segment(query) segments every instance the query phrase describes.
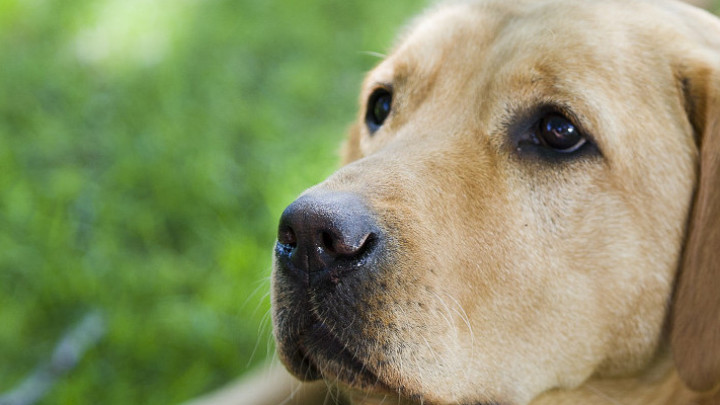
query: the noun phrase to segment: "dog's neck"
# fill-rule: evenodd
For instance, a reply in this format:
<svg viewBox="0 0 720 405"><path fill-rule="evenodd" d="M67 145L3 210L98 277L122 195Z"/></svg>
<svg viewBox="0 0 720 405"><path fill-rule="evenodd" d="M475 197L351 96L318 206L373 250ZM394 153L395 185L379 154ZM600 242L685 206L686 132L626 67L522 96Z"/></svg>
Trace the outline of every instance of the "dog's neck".
<svg viewBox="0 0 720 405"><path fill-rule="evenodd" d="M531 403L531 405L572 405L576 404L599 405L619 404L626 405L645 405L649 404L658 405L720 405L720 390L716 389L711 393L698 394L688 389L677 374L669 354L663 354L658 357L649 368L637 376L621 378L592 378L575 390L553 390L542 395Z"/></svg>

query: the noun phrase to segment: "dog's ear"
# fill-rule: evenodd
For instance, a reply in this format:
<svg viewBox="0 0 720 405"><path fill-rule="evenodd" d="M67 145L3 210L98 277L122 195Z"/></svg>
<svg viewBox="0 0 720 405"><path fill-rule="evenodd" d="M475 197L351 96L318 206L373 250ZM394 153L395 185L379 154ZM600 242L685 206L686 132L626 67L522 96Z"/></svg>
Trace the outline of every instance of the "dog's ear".
<svg viewBox="0 0 720 405"><path fill-rule="evenodd" d="M689 119L695 132L699 150L698 176L694 199L688 223L683 256L680 264L671 311L671 328L670 337L674 360L680 376L691 389L700 392L710 390L720 383L720 72L717 62L720 58L720 49L712 63L695 64L692 68L686 69L681 80L684 92Z"/></svg>

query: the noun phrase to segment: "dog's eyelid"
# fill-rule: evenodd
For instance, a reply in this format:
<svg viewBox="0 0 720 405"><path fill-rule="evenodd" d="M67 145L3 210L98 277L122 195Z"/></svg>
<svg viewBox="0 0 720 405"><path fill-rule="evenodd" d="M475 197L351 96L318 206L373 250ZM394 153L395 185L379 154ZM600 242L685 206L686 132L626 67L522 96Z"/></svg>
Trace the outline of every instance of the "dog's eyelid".
<svg viewBox="0 0 720 405"><path fill-rule="evenodd" d="M370 87L372 91L376 90L380 88L383 88L387 90L392 90L394 86L392 82L390 81L374 81Z"/></svg>
<svg viewBox="0 0 720 405"><path fill-rule="evenodd" d="M587 124L587 120L583 118L584 116L576 112L576 110L564 105L556 105L554 104L548 107L547 113L551 113L554 111L567 118L584 136L589 143L597 144L593 129Z"/></svg>
<svg viewBox="0 0 720 405"><path fill-rule="evenodd" d="M394 91L394 87L392 82L380 81L374 81L367 87L368 91L366 93L365 100L368 100L372 94L380 90L385 90L391 93L395 92Z"/></svg>

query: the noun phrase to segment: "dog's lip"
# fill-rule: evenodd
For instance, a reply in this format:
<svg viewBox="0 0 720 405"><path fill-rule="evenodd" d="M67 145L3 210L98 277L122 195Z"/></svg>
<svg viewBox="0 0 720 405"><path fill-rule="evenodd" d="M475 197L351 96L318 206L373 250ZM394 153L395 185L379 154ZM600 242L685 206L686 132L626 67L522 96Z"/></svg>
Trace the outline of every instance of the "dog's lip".
<svg viewBox="0 0 720 405"><path fill-rule="evenodd" d="M284 340L292 342L283 346L283 352L290 355L285 357L288 367L299 379L307 381L322 379L337 382L349 388L380 393L390 393L395 392L386 383L381 380L374 370L369 369L366 363L345 343L333 333L333 329L314 314L306 319L306 327L301 327L294 338Z"/></svg>
<svg viewBox="0 0 720 405"><path fill-rule="evenodd" d="M309 328L307 332L299 342L299 350L306 362L310 364L323 375L324 379L337 380L351 387L369 389L367 388L384 389L389 389L368 366L340 339L332 331L332 327L317 319Z"/></svg>

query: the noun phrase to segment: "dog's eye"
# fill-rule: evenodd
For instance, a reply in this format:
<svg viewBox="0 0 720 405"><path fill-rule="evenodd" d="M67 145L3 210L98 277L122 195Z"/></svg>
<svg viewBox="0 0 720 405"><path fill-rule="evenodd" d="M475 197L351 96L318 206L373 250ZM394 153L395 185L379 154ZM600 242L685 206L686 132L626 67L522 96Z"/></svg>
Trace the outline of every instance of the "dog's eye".
<svg viewBox="0 0 720 405"><path fill-rule="evenodd" d="M379 88L372 93L368 102L366 116L366 123L371 133L373 133L381 127L390 114L392 106L392 93L387 89L383 88Z"/></svg>
<svg viewBox="0 0 720 405"><path fill-rule="evenodd" d="M559 152L570 153L577 150L585 144L586 140L585 136L578 130L575 125L562 115L556 113L552 113L545 116L538 122L538 126L535 132L535 136L538 143L551 148Z"/></svg>

